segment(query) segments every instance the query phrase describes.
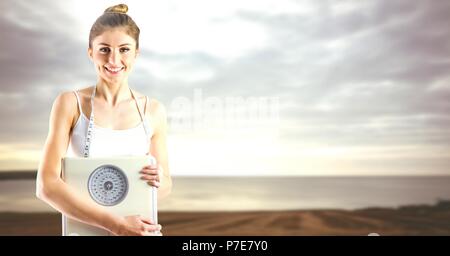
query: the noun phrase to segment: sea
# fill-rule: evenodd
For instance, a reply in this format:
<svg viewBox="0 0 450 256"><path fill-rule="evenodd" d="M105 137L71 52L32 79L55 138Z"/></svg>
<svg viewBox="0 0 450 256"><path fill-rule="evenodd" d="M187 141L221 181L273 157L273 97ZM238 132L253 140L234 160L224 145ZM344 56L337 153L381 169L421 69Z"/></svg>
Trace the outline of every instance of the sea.
<svg viewBox="0 0 450 256"><path fill-rule="evenodd" d="M450 200L450 176L343 176L311 176L267 177L192 177L173 177L173 189L170 196L158 202L159 211L257 211L323 209L339 209L350 210L377 207L397 207L413 205L432 205L441 200ZM35 179L2 179L0 183L0 212L55 212L53 208L36 198L35 193Z"/></svg>

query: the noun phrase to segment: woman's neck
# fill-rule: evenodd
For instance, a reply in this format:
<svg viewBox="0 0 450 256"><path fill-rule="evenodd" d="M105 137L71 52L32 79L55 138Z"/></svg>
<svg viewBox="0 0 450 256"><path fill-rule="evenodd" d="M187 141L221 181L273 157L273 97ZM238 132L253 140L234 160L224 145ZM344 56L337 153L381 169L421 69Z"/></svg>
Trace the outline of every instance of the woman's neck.
<svg viewBox="0 0 450 256"><path fill-rule="evenodd" d="M99 81L96 86L97 87L96 92L97 97L98 97L104 100L109 105L114 106L123 101L128 99L132 97L132 96L127 82L114 84L107 83L103 81Z"/></svg>

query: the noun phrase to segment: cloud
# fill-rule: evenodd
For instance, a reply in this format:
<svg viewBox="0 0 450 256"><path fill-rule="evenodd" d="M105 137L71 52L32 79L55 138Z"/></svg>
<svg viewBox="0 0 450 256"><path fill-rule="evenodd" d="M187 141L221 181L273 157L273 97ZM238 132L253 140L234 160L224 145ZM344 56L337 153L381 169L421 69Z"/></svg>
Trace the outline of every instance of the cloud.
<svg viewBox="0 0 450 256"><path fill-rule="evenodd" d="M269 15L251 12L240 13L244 17L265 23L271 37L271 44L275 49L270 62L264 62L264 71L272 70L280 76L274 76L269 72L258 72L258 74L270 74L270 78L279 78L277 83L272 83L272 91L278 91L278 95L290 95L283 98L286 108L283 113L285 117L296 121L297 126L283 134L295 134L298 139L315 140L326 144L335 142L340 144L367 143L378 144L381 134L384 143L419 143L429 144L439 142L449 144L450 138L445 130L448 124L450 105L448 91L430 91L428 87L439 82L442 88L448 79L450 45L449 41L450 33L447 28L449 20L446 14L450 8L449 3L442 1L430 3L423 1L379 1L374 4L364 5L339 15L332 11L332 2L326 9L319 6L311 16L289 14ZM300 131L309 128L307 134Z"/></svg>
<svg viewBox="0 0 450 256"><path fill-rule="evenodd" d="M379 159L359 160L358 169L387 158L379 153L384 149L411 147L412 157L404 156L386 161L386 168L407 169L411 158L424 169L438 168L444 171L449 158L444 156L437 160L431 157L421 162L416 156L424 152L436 152L450 148L450 76L448 72L450 65L450 17L450 3L446 1L427 1L380 1L287 1L282 3L265 1L260 5L242 3L214 5L205 3L203 12L175 3L168 5L155 4L151 15L146 14L137 2L133 2L137 22L143 32L141 53L129 82L134 88L160 100L168 107L179 97L193 98L195 89L201 89L204 97L243 97L278 97L280 101L280 141L293 154L286 164L294 164L296 156L302 156L295 150L309 146L351 149L348 154L359 155L368 147L376 148ZM41 145L47 131L48 116L52 101L59 92L84 87L96 81L95 72L86 55L87 35L89 22L99 11L92 8L81 19L71 12L83 5L76 2L68 2L69 9L53 1L39 2L2 1L0 5L7 12L0 19L0 29L5 36L0 38L0 44L4 50L0 55L0 74L2 85L0 92L0 116L7 121L0 127L0 143L31 142ZM169 108L170 119L176 114Z"/></svg>
<svg viewBox="0 0 450 256"><path fill-rule="evenodd" d="M7 11L0 18L0 29L5 36L0 37L0 46L5 49L0 56L0 74L2 85L0 93L1 102L0 115L5 121L0 129L0 141L7 142L43 141L37 138L36 135L45 136L51 104L57 94L74 86L70 83L78 83L95 78L89 68L86 56L86 47L81 45L70 36L71 20L67 20L53 4L41 5L34 2L26 3L19 1L1 2ZM68 28L66 32L62 33L62 28Z"/></svg>

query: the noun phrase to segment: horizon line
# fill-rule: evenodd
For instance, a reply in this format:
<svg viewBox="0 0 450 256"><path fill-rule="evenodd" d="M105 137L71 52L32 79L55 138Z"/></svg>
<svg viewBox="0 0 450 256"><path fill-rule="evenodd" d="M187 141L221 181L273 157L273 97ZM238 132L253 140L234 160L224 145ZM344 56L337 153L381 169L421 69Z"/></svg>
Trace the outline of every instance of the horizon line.
<svg viewBox="0 0 450 256"><path fill-rule="evenodd" d="M374 177L379 178L386 177L390 178L401 177L414 177L418 178L423 177L450 177L450 174L277 174L257 174L231 175L215 174L206 175L202 174L202 175L197 174L187 175L186 174L180 175L170 175L175 178L272 178L287 178L291 177L320 178L359 178L357 177L366 178ZM14 170L10 171L6 170L0 170L0 180L19 180L23 179L27 180L36 178L37 170Z"/></svg>

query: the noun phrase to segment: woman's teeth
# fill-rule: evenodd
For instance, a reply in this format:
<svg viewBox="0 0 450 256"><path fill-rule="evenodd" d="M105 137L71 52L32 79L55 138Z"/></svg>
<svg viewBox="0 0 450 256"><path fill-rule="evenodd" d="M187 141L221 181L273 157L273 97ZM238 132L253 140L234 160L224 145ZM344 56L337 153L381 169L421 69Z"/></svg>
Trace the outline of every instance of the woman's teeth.
<svg viewBox="0 0 450 256"><path fill-rule="evenodd" d="M105 67L106 70L113 73L117 73L124 69L124 67L116 68L111 68Z"/></svg>

